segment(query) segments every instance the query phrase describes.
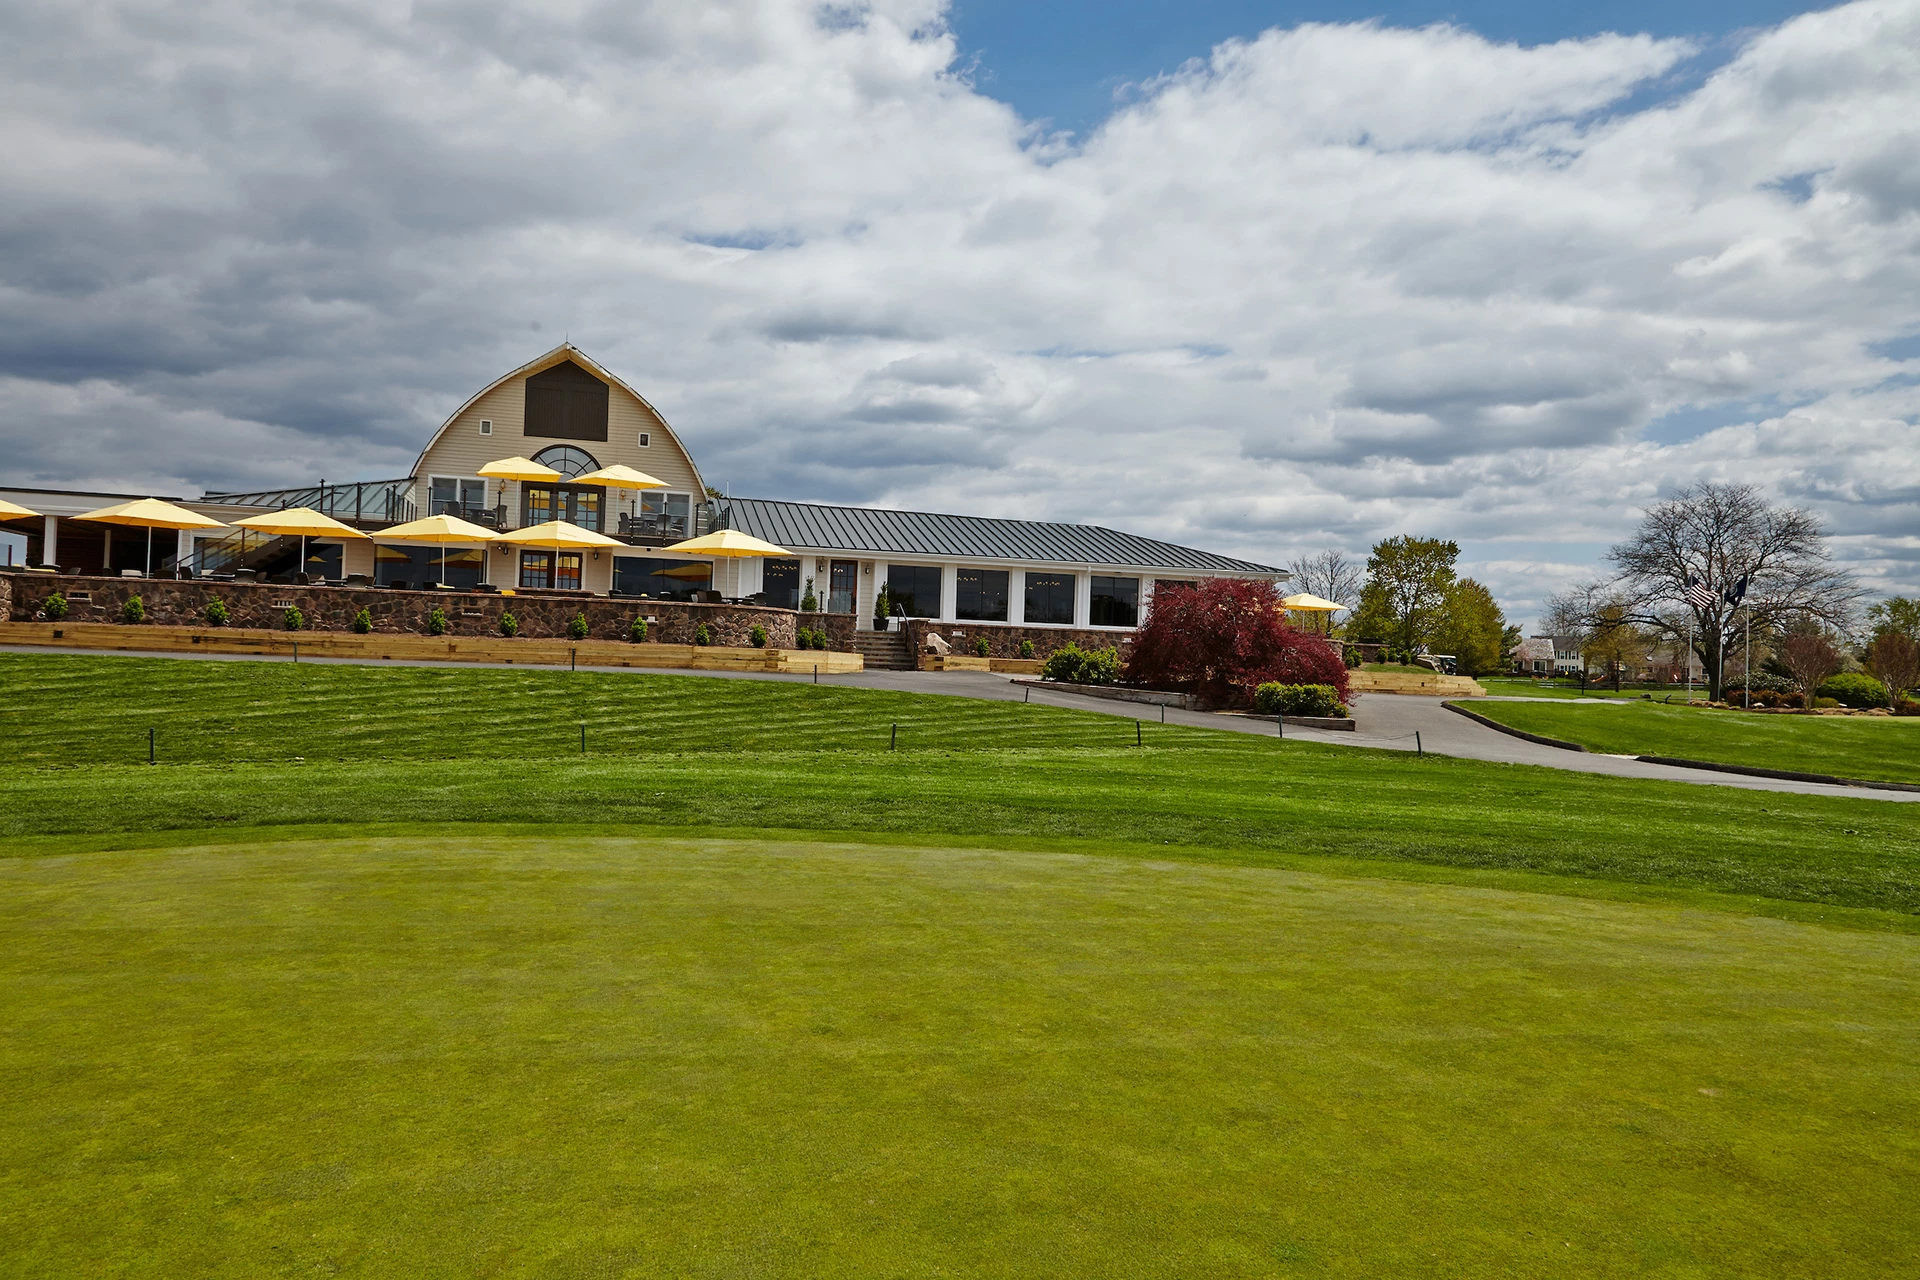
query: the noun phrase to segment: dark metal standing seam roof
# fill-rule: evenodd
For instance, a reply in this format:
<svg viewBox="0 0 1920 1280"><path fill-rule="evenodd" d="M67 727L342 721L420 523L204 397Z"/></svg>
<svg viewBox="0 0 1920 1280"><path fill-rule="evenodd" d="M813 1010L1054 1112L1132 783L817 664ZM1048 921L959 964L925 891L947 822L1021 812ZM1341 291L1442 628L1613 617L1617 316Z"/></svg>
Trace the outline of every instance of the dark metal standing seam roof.
<svg viewBox="0 0 1920 1280"><path fill-rule="evenodd" d="M729 527L783 546L885 554L1104 565L1157 569L1281 575L1284 570L1096 526L737 498L726 500L717 527Z"/></svg>

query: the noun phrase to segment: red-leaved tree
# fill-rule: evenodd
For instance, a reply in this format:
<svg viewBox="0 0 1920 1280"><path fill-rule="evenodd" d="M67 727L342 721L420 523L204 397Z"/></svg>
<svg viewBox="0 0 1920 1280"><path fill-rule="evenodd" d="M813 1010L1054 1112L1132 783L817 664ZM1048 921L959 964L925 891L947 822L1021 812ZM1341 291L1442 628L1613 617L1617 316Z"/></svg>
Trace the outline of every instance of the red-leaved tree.
<svg viewBox="0 0 1920 1280"><path fill-rule="evenodd" d="M1146 620L1133 639L1125 677L1136 684L1188 692L1213 705L1247 705L1261 683L1327 684L1336 688L1341 702L1352 702L1346 668L1335 648L1324 639L1288 626L1276 587L1270 582L1220 578L1204 580L1194 587L1162 586L1155 589Z"/></svg>

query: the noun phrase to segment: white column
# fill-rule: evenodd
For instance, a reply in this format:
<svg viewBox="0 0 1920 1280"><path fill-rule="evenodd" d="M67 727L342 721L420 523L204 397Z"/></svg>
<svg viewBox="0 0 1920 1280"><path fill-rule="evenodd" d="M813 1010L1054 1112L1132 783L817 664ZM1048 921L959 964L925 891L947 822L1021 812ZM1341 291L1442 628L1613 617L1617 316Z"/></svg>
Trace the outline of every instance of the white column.
<svg viewBox="0 0 1920 1280"><path fill-rule="evenodd" d="M950 622L956 620L957 574L957 565L946 565L941 567L941 596L939 621Z"/></svg>
<svg viewBox="0 0 1920 1280"><path fill-rule="evenodd" d="M1023 569L1010 569L1009 574L1008 620L1010 625L1024 624L1024 579L1027 571Z"/></svg>
<svg viewBox="0 0 1920 1280"><path fill-rule="evenodd" d="M1087 573L1075 573L1074 578L1074 613L1072 625L1079 627L1086 627L1091 625L1090 617L1091 575Z"/></svg>
<svg viewBox="0 0 1920 1280"><path fill-rule="evenodd" d="M43 546L42 565L58 565L58 539L59 519L55 516L49 515L44 517L43 532Z"/></svg>

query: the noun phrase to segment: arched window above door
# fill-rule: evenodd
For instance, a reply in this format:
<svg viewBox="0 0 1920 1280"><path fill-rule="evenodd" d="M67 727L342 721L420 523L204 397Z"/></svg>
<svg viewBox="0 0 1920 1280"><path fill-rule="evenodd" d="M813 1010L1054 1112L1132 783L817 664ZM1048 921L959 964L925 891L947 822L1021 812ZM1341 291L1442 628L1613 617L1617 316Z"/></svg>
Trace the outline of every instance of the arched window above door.
<svg viewBox="0 0 1920 1280"><path fill-rule="evenodd" d="M571 446L552 446L535 454L533 460L560 472L564 478L571 478L600 469L600 464L587 451Z"/></svg>

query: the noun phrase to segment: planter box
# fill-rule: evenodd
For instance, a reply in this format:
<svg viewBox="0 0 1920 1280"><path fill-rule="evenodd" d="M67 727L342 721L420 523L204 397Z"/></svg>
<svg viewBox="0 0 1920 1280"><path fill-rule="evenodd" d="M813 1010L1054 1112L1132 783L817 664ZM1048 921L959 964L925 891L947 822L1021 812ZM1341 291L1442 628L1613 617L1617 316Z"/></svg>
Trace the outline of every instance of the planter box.
<svg viewBox="0 0 1920 1280"><path fill-rule="evenodd" d="M986 672L992 669L992 659L977 656L956 654L936 655L921 655L919 669L926 671L973 671Z"/></svg>
<svg viewBox="0 0 1920 1280"><path fill-rule="evenodd" d="M1196 710L1201 709L1192 695L1119 686L1079 684L1031 679L1019 679L1012 683L1035 688L1106 699L1172 707L1177 709Z"/></svg>
<svg viewBox="0 0 1920 1280"><path fill-rule="evenodd" d="M1005 658L991 658L990 663L992 672L1016 675L1036 676L1040 674L1043 664L1041 659Z"/></svg>

